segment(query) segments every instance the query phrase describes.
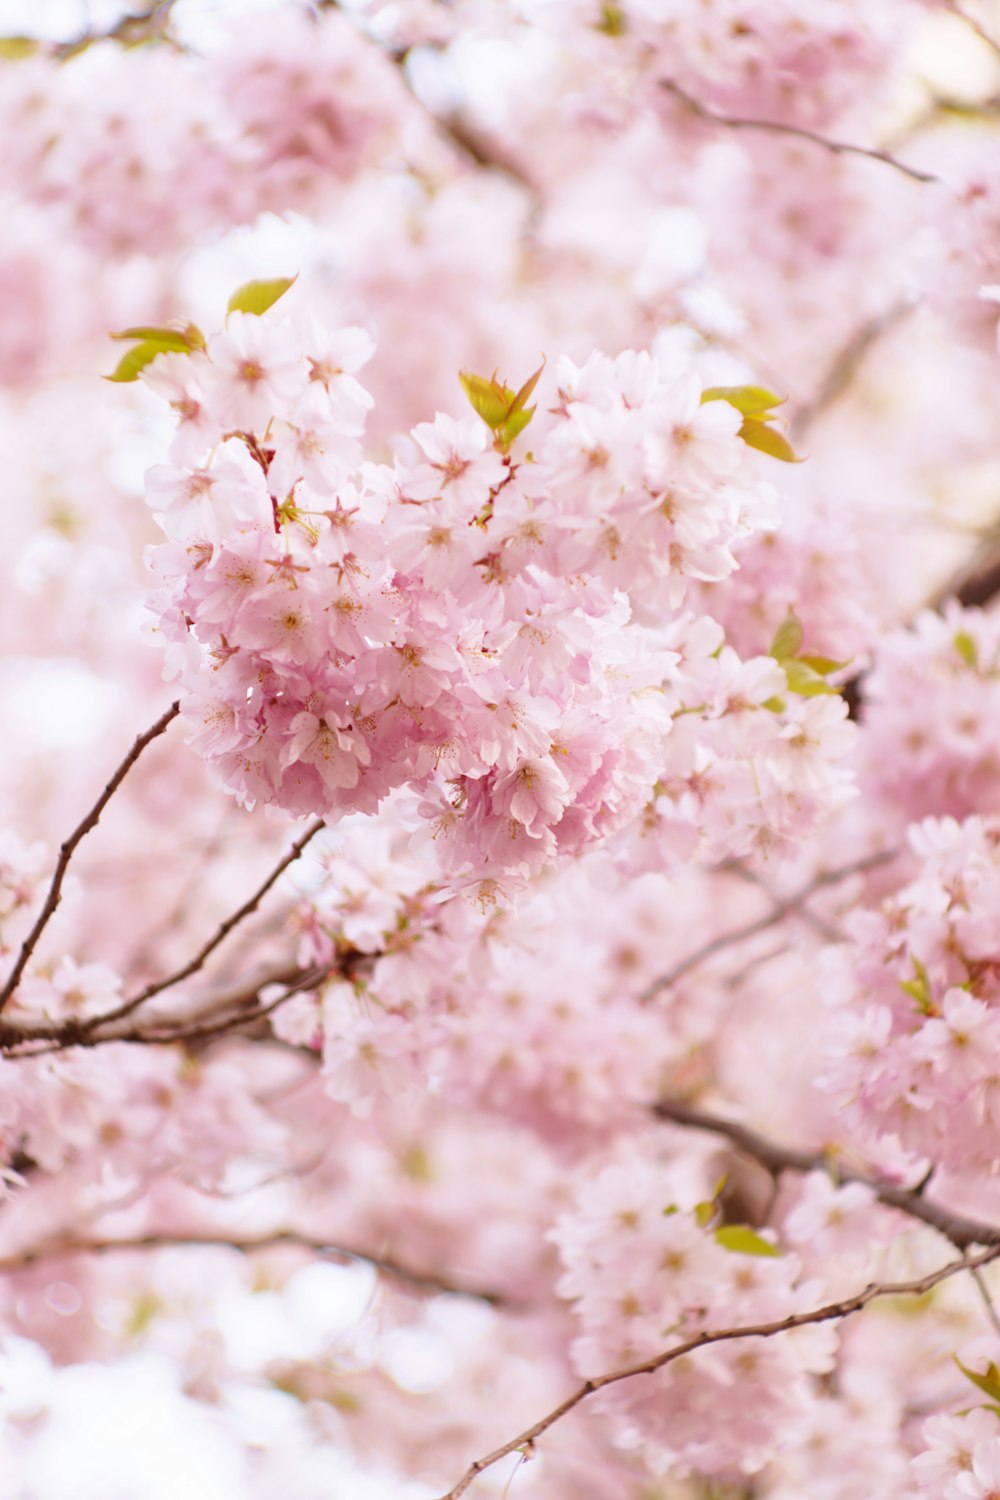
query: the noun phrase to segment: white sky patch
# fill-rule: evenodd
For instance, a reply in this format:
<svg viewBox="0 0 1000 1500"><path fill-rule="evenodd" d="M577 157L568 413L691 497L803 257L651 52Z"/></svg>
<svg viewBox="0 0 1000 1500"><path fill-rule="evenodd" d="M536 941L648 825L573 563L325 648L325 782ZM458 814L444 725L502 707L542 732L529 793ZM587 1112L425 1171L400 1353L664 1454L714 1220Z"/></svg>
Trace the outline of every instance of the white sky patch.
<svg viewBox="0 0 1000 1500"><path fill-rule="evenodd" d="M112 723L120 702L121 686L96 674L79 662L69 658L49 658L11 657L0 666L0 731L5 739L15 741L27 755L32 747L42 750L86 748L98 743Z"/></svg>

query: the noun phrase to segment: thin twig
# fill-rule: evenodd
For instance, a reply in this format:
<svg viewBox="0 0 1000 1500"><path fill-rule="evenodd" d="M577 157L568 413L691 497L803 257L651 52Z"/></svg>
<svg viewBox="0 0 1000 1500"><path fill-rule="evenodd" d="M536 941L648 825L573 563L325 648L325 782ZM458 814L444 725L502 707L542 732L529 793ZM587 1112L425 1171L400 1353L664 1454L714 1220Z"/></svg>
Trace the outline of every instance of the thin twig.
<svg viewBox="0 0 1000 1500"><path fill-rule="evenodd" d="M619 1382L654 1373L680 1359L710 1345L752 1338L768 1338L805 1326L845 1319L861 1311L874 1301L885 1297L922 1296L950 1277L995 1261L1000 1255L1000 1245L995 1245L977 1255L949 1262L923 1277L909 1281L870 1284L851 1297L776 1321L703 1332L649 1359L587 1380L563 1401L535 1423L485 1456L471 1462L460 1481L439 1500L458 1500L479 1475L507 1456L534 1444L538 1438L595 1392Z"/></svg>
<svg viewBox="0 0 1000 1500"><path fill-rule="evenodd" d="M763 876L751 866L738 859L726 860L719 868L721 872L730 874L761 891L775 904L785 905L782 897ZM836 928L800 902L794 909L794 914L798 916L810 926L827 942L838 942L842 936Z"/></svg>
<svg viewBox="0 0 1000 1500"><path fill-rule="evenodd" d="M662 990L669 988L685 975L724 949L753 937L767 930L787 915L796 911L806 899L821 888L838 882L852 875L891 861L897 857L898 851L892 850L873 854L836 869L822 873L793 895L779 902L761 917L740 927L719 935L692 952L669 971L652 980L636 998L639 1005L649 1004Z"/></svg>
<svg viewBox="0 0 1000 1500"><path fill-rule="evenodd" d="M989 1288L981 1269L974 1266L971 1270L972 1277L986 1309L987 1316L995 1332L1000 1334L1000 1319Z"/></svg>
<svg viewBox="0 0 1000 1500"><path fill-rule="evenodd" d="M754 130L774 134L785 135L810 142L835 155L857 155L888 165L914 180L923 183L935 182L940 179L934 174L908 165L886 151L831 139L809 129L789 123L723 115L702 104L672 80L660 80L660 87L675 97L699 118L716 125L733 130Z"/></svg>
<svg viewBox="0 0 1000 1500"><path fill-rule="evenodd" d="M408 1266L393 1258L289 1230L284 1230L249 1238L231 1238L221 1234L198 1234L147 1233L130 1239L106 1238L82 1239L67 1237L47 1241L19 1254L0 1259L0 1274L14 1274L43 1262L75 1255L99 1255L171 1248L205 1248L222 1247L249 1254L284 1246L290 1246L347 1262L359 1262L369 1265L379 1273L423 1293L450 1295L482 1301L496 1307L512 1305L502 1293L466 1285L438 1275Z"/></svg>
<svg viewBox="0 0 1000 1500"><path fill-rule="evenodd" d="M53 1041L70 1038L72 1045L86 1044L86 1039L104 1028L130 1015L149 1000L197 973L230 932L257 909L264 897L288 867L298 859L308 844L326 825L324 819L317 819L293 844L252 895L235 911L220 924L212 936L192 958L179 969L162 979L153 982L112 1009L91 1016L43 1025L26 1025L17 1029L9 1028L0 1034L0 1049L15 1046L20 1042Z"/></svg>
<svg viewBox="0 0 1000 1500"><path fill-rule="evenodd" d="M801 441L815 420L847 390L868 353L879 340L913 313L917 305L917 298L902 298L885 311L874 316L862 324L835 355L814 396L797 411L792 420L791 428L792 436Z"/></svg>
<svg viewBox="0 0 1000 1500"><path fill-rule="evenodd" d="M105 807L146 747L164 732L180 711L179 702L174 702L149 729L137 737L128 753L107 784L97 801L81 822L60 847L55 871L43 906L31 930L24 941L12 970L0 994L0 1012L4 1008L18 986L24 970L60 901L64 879L73 854L84 836L96 826Z"/></svg>
<svg viewBox="0 0 1000 1500"><path fill-rule="evenodd" d="M672 1124L721 1136L759 1163L774 1177L785 1171L808 1173L818 1170L830 1170L833 1159L830 1150L808 1151L776 1144L748 1127L676 1101L661 1100L652 1106L653 1115ZM837 1179L842 1183L859 1183L870 1188L878 1201L928 1225L944 1235L956 1248L966 1252L971 1245L1000 1246L1000 1226L958 1215L924 1197L927 1177L914 1187L906 1188L837 1164Z"/></svg>
<svg viewBox="0 0 1000 1500"><path fill-rule="evenodd" d="M980 21L968 12L955 0L944 0L945 5L948 10L967 25L974 33L996 56L1000 58L1000 42L983 25Z"/></svg>
<svg viewBox="0 0 1000 1500"><path fill-rule="evenodd" d="M227 1026L236 1018L244 1020L261 1012L254 1008L262 990L275 985L294 986L327 970L302 969L297 963L285 962L244 981L234 989L210 997L193 1014L163 1021L160 1026L170 1029L128 1030L106 1033L84 1031L79 1018L69 1018L48 1028L38 1028L33 1032L8 1026L0 1026L0 1054L18 1058L37 1057L79 1046L90 1048L116 1041L161 1042L184 1039L190 1029L215 1024L221 1014L227 1017Z"/></svg>
<svg viewBox="0 0 1000 1500"><path fill-rule="evenodd" d="M212 936L190 960L168 976L153 982L112 1010L81 1020L80 1025L85 1032L89 1032L128 1016L150 999L192 976L202 968L207 960L236 926L257 909L264 897L290 865L297 861L307 846L326 826L325 820L321 818L314 821L300 838L294 842L253 894L235 911L220 924Z"/></svg>

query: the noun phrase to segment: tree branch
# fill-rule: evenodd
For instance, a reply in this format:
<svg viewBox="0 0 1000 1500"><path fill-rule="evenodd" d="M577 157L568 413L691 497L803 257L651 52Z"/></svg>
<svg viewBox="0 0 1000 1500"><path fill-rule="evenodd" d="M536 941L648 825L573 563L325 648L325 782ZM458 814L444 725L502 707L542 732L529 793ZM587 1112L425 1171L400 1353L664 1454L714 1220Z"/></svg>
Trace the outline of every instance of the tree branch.
<svg viewBox="0 0 1000 1500"><path fill-rule="evenodd" d="M319 819L312 823L306 831L290 848L257 889L240 907L221 923L212 936L186 964L161 980L152 982L136 994L111 1009L89 1017L75 1018L59 1023L0 1029L0 1050L16 1046L18 1042L53 1041L71 1037L71 1045L85 1045L88 1038L105 1027L127 1017L152 998L188 978L200 970L210 956L236 926L255 911L264 897L288 867L298 859L311 840L326 827L325 820ZM280 972L284 975L287 969L285 965Z"/></svg>
<svg viewBox="0 0 1000 1500"><path fill-rule="evenodd" d="M163 979L153 982L112 1010L84 1019L80 1023L82 1030L88 1032L128 1016L150 999L192 976L202 968L207 960L236 926L255 911L264 897L290 865L299 859L305 848L326 826L325 820L321 818L314 821L299 839L295 841L257 889L240 907L221 923L212 936L186 964Z"/></svg>
<svg viewBox="0 0 1000 1500"><path fill-rule="evenodd" d="M705 121L731 130L754 130L774 134L785 135L810 142L835 155L856 155L886 164L914 180L923 183L937 182L937 175L908 165L886 151L831 139L811 130L789 123L723 115L702 104L672 80L663 79L659 86L677 99L695 115Z"/></svg>
<svg viewBox="0 0 1000 1500"><path fill-rule="evenodd" d="M913 313L918 301L913 298L902 298L886 310L870 318L857 329L834 357L814 396L797 411L792 420L791 431L794 438L802 439L814 421L846 391L862 363L874 344Z"/></svg>
<svg viewBox="0 0 1000 1500"><path fill-rule="evenodd" d="M164 733L170 723L180 712L179 702L174 702L148 730L138 736L92 808L60 848L56 868L43 906L35 923L23 943L11 972L0 994L0 1012L4 1008L18 986L24 970L60 901L66 872L75 850L85 835L96 826L104 809L132 767L149 744Z"/></svg>
<svg viewBox="0 0 1000 1500"><path fill-rule="evenodd" d="M981 41L993 52L995 56L1000 57L1000 42L972 15L968 12L955 0L944 0L945 8L966 24Z"/></svg>
<svg viewBox="0 0 1000 1500"><path fill-rule="evenodd" d="M45 1030L43 1034L29 1034L13 1027L0 1027L0 1053L13 1057L36 1057L76 1047L92 1047L122 1041L159 1045L188 1040L200 1040L265 1017L294 995L321 983L331 970L319 967L303 970L298 964L286 963L238 986L235 990L209 998L207 1005L186 1018L175 1018L144 1030L134 1029L105 1033L84 1030L79 1019L70 1018ZM254 1007L262 990L273 985L284 985L287 991L275 1001ZM341 972L347 972L359 956L352 951L340 960Z"/></svg>
<svg viewBox="0 0 1000 1500"><path fill-rule="evenodd" d="M750 1128L676 1101L662 1099L651 1107L655 1116L672 1124L721 1136L759 1163L774 1177L785 1171L800 1173L831 1169L831 1151L810 1152L774 1143ZM959 1250L966 1251L973 1245L1000 1246L1000 1226L958 1215L923 1197L924 1182L913 1188L904 1188L880 1178L838 1165L837 1176L841 1183L859 1183L870 1188L878 1201L928 1225L942 1234Z"/></svg>
<svg viewBox="0 0 1000 1500"><path fill-rule="evenodd" d="M255 1237L235 1239L221 1234L193 1234L149 1233L128 1239L107 1238L83 1239L68 1237L49 1240L19 1254L0 1259L0 1274L13 1274L41 1263L76 1255L99 1255L171 1248L205 1248L222 1247L249 1254L283 1246L290 1246L345 1262L357 1262L369 1265L381 1275L398 1282L420 1293L449 1295L482 1301L497 1308L514 1306L502 1293L474 1287L406 1265L392 1257L383 1256L352 1246L337 1244L295 1231L283 1230Z"/></svg>
<svg viewBox="0 0 1000 1500"><path fill-rule="evenodd" d="M851 1297L775 1321L704 1332L666 1350L652 1358L587 1380L562 1402L534 1424L490 1453L472 1462L460 1480L439 1500L458 1500L479 1475L505 1457L521 1450L530 1450L538 1438L592 1394L613 1384L655 1372L684 1357L710 1345L756 1337L768 1338L802 1327L846 1318L861 1311L875 1300L895 1296L922 1296L950 1277L983 1266L1000 1258L1000 1245L995 1245L975 1255L949 1262L923 1277L909 1281L870 1284Z"/></svg>
<svg viewBox="0 0 1000 1500"><path fill-rule="evenodd" d="M662 990L670 987L689 972L722 950L760 934L800 907L803 901L823 887L837 883L851 875L894 860L899 851L893 850L873 854L833 870L821 873L797 892L779 902L761 917L740 927L719 935L705 943L668 971L652 980L636 998L636 1004L643 1005L650 1003Z"/></svg>

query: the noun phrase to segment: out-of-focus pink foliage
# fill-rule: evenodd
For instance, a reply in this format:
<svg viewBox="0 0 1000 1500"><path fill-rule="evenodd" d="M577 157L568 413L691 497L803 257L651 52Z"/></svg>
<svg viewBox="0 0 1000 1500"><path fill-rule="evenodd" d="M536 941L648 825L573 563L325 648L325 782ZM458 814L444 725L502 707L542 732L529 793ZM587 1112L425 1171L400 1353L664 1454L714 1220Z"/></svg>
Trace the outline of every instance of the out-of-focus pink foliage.
<svg viewBox="0 0 1000 1500"><path fill-rule="evenodd" d="M318 1500L331 1494L617 1496L638 1500L986 1500L1000 1489L1000 1281L1000 705L997 516L1000 15L983 0L622 0L162 3L103 12L82 37L0 39L0 430L5 458L0 863L0 1484L3 1500ZM967 91L952 98L948 58L967 65Z"/></svg>

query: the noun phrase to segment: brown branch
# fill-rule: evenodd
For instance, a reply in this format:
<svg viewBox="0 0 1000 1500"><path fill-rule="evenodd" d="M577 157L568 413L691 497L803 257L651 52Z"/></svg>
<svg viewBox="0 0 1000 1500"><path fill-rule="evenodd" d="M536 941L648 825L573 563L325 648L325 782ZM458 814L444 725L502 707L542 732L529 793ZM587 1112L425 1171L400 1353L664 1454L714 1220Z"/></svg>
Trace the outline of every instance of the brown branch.
<svg viewBox="0 0 1000 1500"><path fill-rule="evenodd" d="M945 8L966 24L981 41L993 52L995 56L1000 57L1000 42L974 16L969 13L955 0L944 0Z"/></svg>
<svg viewBox="0 0 1000 1500"><path fill-rule="evenodd" d="M150 999L192 976L202 968L207 960L236 926L257 909L264 897L290 865L297 861L306 847L326 826L325 820L321 818L314 821L299 839L295 841L257 889L241 906L220 924L212 936L191 959L177 970L162 979L151 983L112 1010L81 1020L80 1025L83 1032L89 1032L128 1016Z"/></svg>
<svg viewBox="0 0 1000 1500"><path fill-rule="evenodd" d="M515 1306L502 1293L475 1287L411 1267L393 1258L289 1230L283 1230L250 1238L233 1239L222 1234L193 1234L149 1233L128 1239L107 1238L83 1239L69 1237L50 1240L19 1254L0 1259L0 1274L13 1274L41 1263L76 1255L99 1255L171 1248L207 1248L222 1247L249 1254L283 1246L290 1246L346 1262L359 1262L369 1265L380 1274L422 1293L449 1295L478 1300L499 1308Z"/></svg>
<svg viewBox="0 0 1000 1500"><path fill-rule="evenodd" d="M659 86L677 99L699 118L709 123L733 130L754 130L774 134L785 135L812 143L835 155L857 155L888 165L914 180L923 183L939 181L936 175L908 165L886 151L831 139L809 129L789 123L723 115L702 104L672 80L663 79Z"/></svg>
<svg viewBox="0 0 1000 1500"><path fill-rule="evenodd" d="M805 1326L845 1319L861 1311L874 1301L885 1297L922 1296L950 1277L995 1261L1000 1255L1000 1246L994 1245L978 1254L946 1263L935 1271L915 1280L870 1284L851 1297L775 1321L704 1332L682 1342L649 1359L587 1380L558 1405L532 1425L488 1454L471 1462L460 1481L439 1500L458 1500L479 1475L505 1457L524 1449L530 1450L538 1438L595 1392L617 1383L656 1372L674 1362L707 1346L751 1338L768 1338Z"/></svg>
<svg viewBox="0 0 1000 1500"><path fill-rule="evenodd" d="M773 904L785 907L787 903L767 880L756 870L739 859L725 860L718 868L721 873L730 874L746 883L754 886L765 894ZM797 900L791 910L799 917L827 942L836 942L841 940L841 935L835 927L812 911L804 902L804 897Z"/></svg>
<svg viewBox="0 0 1000 1500"><path fill-rule="evenodd" d="M146 12L123 16L108 29L103 31L86 31L73 40L54 44L46 49L57 62L66 62L99 42L115 41L126 49L153 42L164 42L179 50L179 44L169 31L170 14L177 0L155 0Z"/></svg>
<svg viewBox="0 0 1000 1500"><path fill-rule="evenodd" d="M829 1150L811 1152L774 1143L750 1128L676 1101L660 1100L651 1108L658 1118L681 1127L700 1130L723 1137L762 1166L774 1177L785 1171L801 1173L830 1169L832 1157ZM842 1183L859 1183L870 1188L878 1201L928 1225L942 1234L959 1250L966 1251L973 1245L1000 1246L1000 1226L958 1215L924 1197L925 1181L913 1188L903 1188L883 1179L837 1165L837 1179Z"/></svg>
<svg viewBox="0 0 1000 1500"><path fill-rule="evenodd" d="M298 859L308 844L326 825L322 818L312 823L303 835L294 843L253 894L234 912L221 923L211 937L193 957L179 969L160 980L152 982L134 995L113 1008L96 1015L43 1025L30 1025L0 1029L0 1050L16 1046L19 1042L52 1041L71 1038L71 1045L86 1045L88 1038L105 1027L127 1017L149 1000L198 972L210 956L237 925L256 910L264 897L288 867Z"/></svg>
<svg viewBox="0 0 1000 1500"><path fill-rule="evenodd" d="M902 298L887 310L872 317L862 324L835 355L814 396L797 411L792 420L791 430L793 437L801 440L815 420L847 390L862 363L873 346L887 333L893 330L915 310L918 301L913 298Z"/></svg>
<svg viewBox="0 0 1000 1500"><path fill-rule="evenodd" d="M661 991L671 986L693 969L725 949L758 935L798 909L805 900L821 888L834 884L852 875L894 860L899 851L891 850L868 855L847 865L820 874L798 891L778 903L762 916L744 925L717 936L692 952L670 970L652 980L636 998L636 1003L643 1005L650 1003Z"/></svg>
<svg viewBox="0 0 1000 1500"><path fill-rule="evenodd" d="M135 1029L104 1033L84 1030L80 1019L72 1018L31 1033L12 1027L0 1027L0 1053L13 1057L36 1057L76 1047L94 1047L112 1042L125 1041L160 1044L187 1039L195 1034L199 1040L220 1025L225 1029L256 1019L277 1007L273 1001L265 1008L256 1004L263 989L275 985L292 986L278 1003L321 981L329 971L325 969L303 969L298 964L286 963L244 982L231 991L209 997L207 1004L191 1015L162 1022L159 1030L154 1023L146 1030ZM353 952L340 962L345 965L355 962Z"/></svg>
<svg viewBox="0 0 1000 1500"><path fill-rule="evenodd" d="M44 904L34 925L24 941L12 970L0 994L0 1012L4 1008L18 986L24 970L60 901L66 872L75 850L85 835L96 826L105 807L143 751L151 742L164 733L170 723L180 712L179 702L174 702L148 730L138 736L90 811L60 847L56 867Z"/></svg>

